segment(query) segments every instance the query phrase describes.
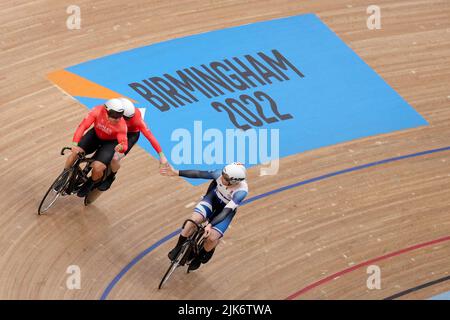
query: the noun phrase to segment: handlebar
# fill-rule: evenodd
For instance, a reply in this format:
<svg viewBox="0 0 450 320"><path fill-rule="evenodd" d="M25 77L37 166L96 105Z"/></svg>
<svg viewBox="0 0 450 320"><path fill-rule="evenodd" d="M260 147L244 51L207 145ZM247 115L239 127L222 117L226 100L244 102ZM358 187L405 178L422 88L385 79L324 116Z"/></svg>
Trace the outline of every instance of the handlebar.
<svg viewBox="0 0 450 320"><path fill-rule="evenodd" d="M62 155L64 155L66 150L71 150L71 147L63 147L60 153Z"/></svg>
<svg viewBox="0 0 450 320"><path fill-rule="evenodd" d="M63 147L60 153L62 155L64 155L66 150L70 150L73 148L69 147ZM79 158L84 159L85 157L85 153L83 152L79 152L81 153L78 153Z"/></svg>
<svg viewBox="0 0 450 320"><path fill-rule="evenodd" d="M204 227L200 224L199 224L195 221L191 219L186 219L188 220L185 220L183 224L182 229L184 229L184 228L187 223L188 222L192 222L197 228L197 230L204 229Z"/></svg>

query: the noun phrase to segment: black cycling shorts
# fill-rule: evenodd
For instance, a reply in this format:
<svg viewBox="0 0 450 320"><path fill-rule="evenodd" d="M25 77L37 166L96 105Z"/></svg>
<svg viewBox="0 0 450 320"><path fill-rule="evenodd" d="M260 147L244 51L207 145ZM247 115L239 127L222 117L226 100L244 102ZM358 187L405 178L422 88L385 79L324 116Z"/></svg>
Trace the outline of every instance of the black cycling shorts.
<svg viewBox="0 0 450 320"><path fill-rule="evenodd" d="M109 165L115 153L115 148L118 143L117 140L103 140L98 137L95 132L95 128L92 128L86 132L86 133L81 139L78 145L81 148L85 151L86 155L88 155L95 152L94 159L101 162L107 166Z"/></svg>
<svg viewBox="0 0 450 320"><path fill-rule="evenodd" d="M137 132L131 132L127 133L128 144L128 148L126 152L123 154L127 155L131 149L137 142L140 136L140 132L139 131Z"/></svg>

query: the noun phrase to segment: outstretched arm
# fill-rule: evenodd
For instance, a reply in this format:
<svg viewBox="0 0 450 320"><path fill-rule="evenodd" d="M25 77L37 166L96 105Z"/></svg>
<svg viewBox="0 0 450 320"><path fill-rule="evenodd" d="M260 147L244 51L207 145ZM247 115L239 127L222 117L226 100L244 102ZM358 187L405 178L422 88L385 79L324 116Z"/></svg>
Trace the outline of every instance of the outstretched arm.
<svg viewBox="0 0 450 320"><path fill-rule="evenodd" d="M178 170L174 169L171 165L166 166L168 167L162 167L160 170L161 174L167 176L181 176L189 178L211 179L216 179L221 175L221 171L219 170L213 171L191 170Z"/></svg>
<svg viewBox="0 0 450 320"><path fill-rule="evenodd" d="M142 119L140 122L139 129L143 134L146 138L151 144L155 151L159 154L163 153L162 152L162 149L158 141L152 133L148 127Z"/></svg>
<svg viewBox="0 0 450 320"><path fill-rule="evenodd" d="M191 170L180 170L179 172L179 176L181 176L191 178L211 179L217 179L220 174L218 175L216 171L211 171Z"/></svg>
<svg viewBox="0 0 450 320"><path fill-rule="evenodd" d="M165 156L159 143L143 120L144 119L140 119L139 125L139 129L151 144L154 149L158 154L160 158L160 163L162 164L166 164L167 160Z"/></svg>

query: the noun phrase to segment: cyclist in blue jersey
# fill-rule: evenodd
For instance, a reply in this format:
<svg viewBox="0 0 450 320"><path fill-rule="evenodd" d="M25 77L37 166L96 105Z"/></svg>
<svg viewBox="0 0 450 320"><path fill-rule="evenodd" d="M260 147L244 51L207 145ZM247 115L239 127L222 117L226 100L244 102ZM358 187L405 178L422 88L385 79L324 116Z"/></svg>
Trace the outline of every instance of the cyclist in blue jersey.
<svg viewBox="0 0 450 320"><path fill-rule="evenodd" d="M209 171L189 170L175 170L171 165L161 168L161 174L168 176L179 176L193 178L209 179L213 180L209 187L207 192L203 198L195 207L191 219L198 223L202 223L206 220L210 221L205 228L205 239L204 246L199 254L190 264L188 270L191 271L198 269L202 263L205 264L210 260L219 241L226 231L234 216L237 208L248 194L248 186L246 182L246 168L240 163L235 162L225 166L222 170ZM192 222L188 222L180 235L176 246L168 253L169 259L173 260L186 240L194 231L195 226Z"/></svg>

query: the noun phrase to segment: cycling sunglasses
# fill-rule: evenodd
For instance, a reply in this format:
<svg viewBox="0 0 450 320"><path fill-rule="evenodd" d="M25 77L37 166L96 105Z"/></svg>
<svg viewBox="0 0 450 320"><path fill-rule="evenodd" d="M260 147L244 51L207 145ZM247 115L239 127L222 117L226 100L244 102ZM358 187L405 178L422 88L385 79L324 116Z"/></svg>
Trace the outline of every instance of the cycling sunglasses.
<svg viewBox="0 0 450 320"><path fill-rule="evenodd" d="M233 185L238 183L244 180L245 179L238 179L230 178L227 174L222 172L222 175L225 181L226 181L230 184Z"/></svg>
<svg viewBox="0 0 450 320"><path fill-rule="evenodd" d="M123 116L123 112L120 112L113 110L110 109L109 111L107 108L107 113L109 118L115 119L119 119Z"/></svg>

